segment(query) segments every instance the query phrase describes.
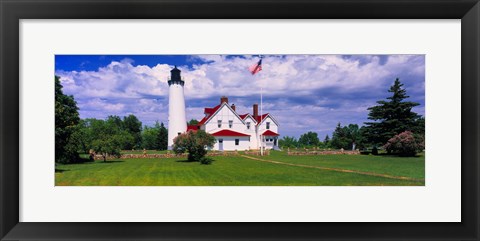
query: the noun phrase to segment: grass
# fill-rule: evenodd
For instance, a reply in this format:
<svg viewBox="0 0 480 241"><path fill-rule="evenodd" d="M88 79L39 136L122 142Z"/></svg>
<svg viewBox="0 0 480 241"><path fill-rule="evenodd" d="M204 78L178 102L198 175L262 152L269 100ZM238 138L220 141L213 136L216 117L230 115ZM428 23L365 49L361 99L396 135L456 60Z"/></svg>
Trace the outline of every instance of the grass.
<svg viewBox="0 0 480 241"><path fill-rule="evenodd" d="M425 178L425 156L422 154L416 157L400 157L389 155L326 155L304 156L288 156L285 152L277 151L272 151L269 156L263 156L258 158L269 160L273 160L287 163L326 167L345 169L358 171L369 172L398 176L417 178Z"/></svg>
<svg viewBox="0 0 480 241"><path fill-rule="evenodd" d="M424 185L424 181L402 180L351 173L347 173L303 167L283 165L258 161L239 156L220 157L212 157L215 161L210 165L201 165L196 162L187 162L181 158L151 159L124 159L105 162L99 161L81 164L56 165L55 180L57 186L200 186L334 186L405 185ZM271 156L261 158L283 162L313 166L330 167L379 173L416 178L424 178L424 157L408 158L385 156L366 156L336 155L314 156L287 156L282 152L272 152Z"/></svg>

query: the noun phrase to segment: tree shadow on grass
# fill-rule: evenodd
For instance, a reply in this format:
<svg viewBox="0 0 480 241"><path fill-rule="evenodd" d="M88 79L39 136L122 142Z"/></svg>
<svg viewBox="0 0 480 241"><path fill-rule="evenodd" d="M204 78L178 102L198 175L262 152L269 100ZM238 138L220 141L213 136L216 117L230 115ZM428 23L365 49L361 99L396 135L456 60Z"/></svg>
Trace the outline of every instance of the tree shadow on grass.
<svg viewBox="0 0 480 241"><path fill-rule="evenodd" d="M70 171L68 170L64 170L55 168L55 173L62 173L66 171Z"/></svg>
<svg viewBox="0 0 480 241"><path fill-rule="evenodd" d="M199 161L184 160L176 160L176 162L188 163L192 163L197 162Z"/></svg>
<svg viewBox="0 0 480 241"><path fill-rule="evenodd" d="M125 162L120 160L116 160L114 161L109 161L103 162L105 161L97 162L95 163L102 164L109 164L120 163Z"/></svg>
<svg viewBox="0 0 480 241"><path fill-rule="evenodd" d="M391 154L387 153L380 153L376 155L378 156L393 157L409 158L419 158L423 156L419 154L417 154L414 156L405 156L397 154L389 153Z"/></svg>

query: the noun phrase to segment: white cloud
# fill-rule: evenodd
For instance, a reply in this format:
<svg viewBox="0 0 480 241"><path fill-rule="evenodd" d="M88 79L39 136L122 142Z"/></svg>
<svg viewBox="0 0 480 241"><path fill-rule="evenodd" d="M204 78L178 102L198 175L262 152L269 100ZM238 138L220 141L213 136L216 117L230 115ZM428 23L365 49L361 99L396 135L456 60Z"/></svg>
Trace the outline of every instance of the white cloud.
<svg viewBox="0 0 480 241"><path fill-rule="evenodd" d="M374 100L364 97L377 92L386 94L386 90L398 76L413 88L409 92L418 93L423 101L425 67L424 56L414 55L394 55L386 57L372 56L353 56L348 58L336 55L305 55L265 56L262 63L263 70L253 77L246 69L257 61L259 57L245 56L235 56L205 55L191 56L191 60L199 59L205 62L189 66L178 66L182 71L182 76L185 81L185 94L187 101L187 118L200 119L203 115L203 106L198 106L197 100L201 99L217 101L220 96L243 97L235 99L237 108L240 113L251 112L251 104L258 101L261 87L265 98L274 99L273 103L264 102L264 112L274 112L284 128L300 128L313 127L319 131L330 130L340 121L358 122L366 119L366 107L376 104ZM95 71L63 71L59 70L55 73L61 78L65 93L74 95L79 104L82 117L105 117L112 114L123 116L130 113L136 114L145 124L150 124L157 120L167 123L168 109L168 86L167 82L172 66L167 63L159 63L155 66L137 65L130 58L119 62L113 62ZM301 104L291 101L296 98L307 103ZM425 108L416 108L422 112Z"/></svg>

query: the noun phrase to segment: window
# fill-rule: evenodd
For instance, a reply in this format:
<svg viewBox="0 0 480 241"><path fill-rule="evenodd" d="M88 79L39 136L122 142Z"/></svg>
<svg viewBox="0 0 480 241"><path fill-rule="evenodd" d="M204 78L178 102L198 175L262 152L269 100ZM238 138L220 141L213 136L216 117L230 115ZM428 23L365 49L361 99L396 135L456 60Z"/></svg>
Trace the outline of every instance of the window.
<svg viewBox="0 0 480 241"><path fill-rule="evenodd" d="M270 129L270 122L266 122L266 129Z"/></svg>
<svg viewBox="0 0 480 241"><path fill-rule="evenodd" d="M233 120L229 120L229 128L232 128L233 124Z"/></svg>
<svg viewBox="0 0 480 241"><path fill-rule="evenodd" d="M222 124L222 120L218 120L218 128L221 128Z"/></svg>
<svg viewBox="0 0 480 241"><path fill-rule="evenodd" d="M181 135L181 132L176 133L179 135L177 136Z"/></svg>
<svg viewBox="0 0 480 241"><path fill-rule="evenodd" d="M250 129L250 122L245 123L247 124L247 129Z"/></svg>
<svg viewBox="0 0 480 241"><path fill-rule="evenodd" d="M219 139L219 143L223 143L223 139Z"/></svg>
<svg viewBox="0 0 480 241"><path fill-rule="evenodd" d="M239 139L235 139L235 145L238 146L239 144Z"/></svg>

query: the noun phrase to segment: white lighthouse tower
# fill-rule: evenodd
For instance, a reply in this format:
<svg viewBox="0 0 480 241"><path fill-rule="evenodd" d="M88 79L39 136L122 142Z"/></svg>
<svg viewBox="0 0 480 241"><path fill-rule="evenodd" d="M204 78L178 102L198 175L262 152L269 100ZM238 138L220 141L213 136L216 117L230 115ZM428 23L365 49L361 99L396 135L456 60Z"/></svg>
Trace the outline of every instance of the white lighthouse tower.
<svg viewBox="0 0 480 241"><path fill-rule="evenodd" d="M175 65L175 68L171 70L171 77L168 81L169 89L169 107L168 130L168 149L171 150L173 145L173 140L174 138L187 130L187 125L185 109L184 88L184 82L181 78L180 71Z"/></svg>

